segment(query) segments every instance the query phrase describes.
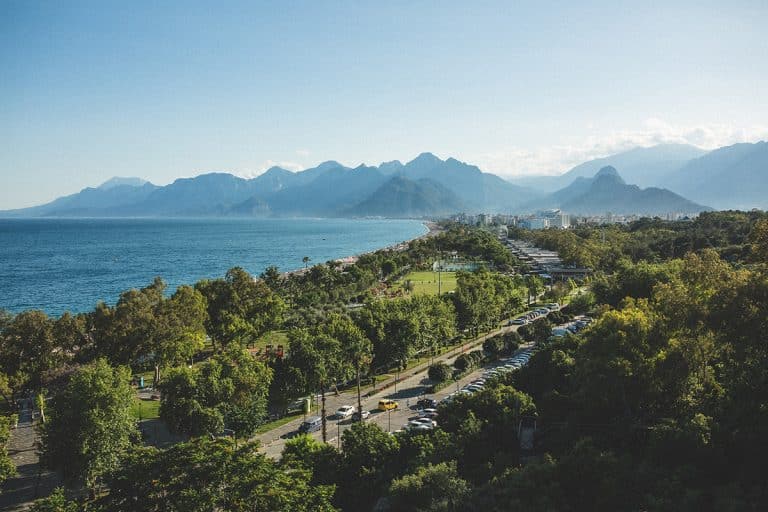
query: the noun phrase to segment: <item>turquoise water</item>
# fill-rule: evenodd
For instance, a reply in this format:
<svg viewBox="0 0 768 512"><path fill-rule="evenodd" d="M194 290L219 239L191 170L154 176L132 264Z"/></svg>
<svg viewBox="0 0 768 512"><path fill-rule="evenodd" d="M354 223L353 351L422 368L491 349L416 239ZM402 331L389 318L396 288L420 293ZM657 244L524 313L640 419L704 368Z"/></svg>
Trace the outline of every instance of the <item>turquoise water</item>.
<svg viewBox="0 0 768 512"><path fill-rule="evenodd" d="M308 256L317 263L370 251L416 237L426 232L426 227L419 221L405 220L294 219L0 219L0 308L13 312L38 308L52 315L60 315L63 311L80 312L91 310L99 299L113 305L122 291L147 285L156 276L161 276L173 291L179 284L192 284L203 278L221 277L231 267L240 266L257 276L269 265L276 265L283 272L303 267L302 258Z"/></svg>

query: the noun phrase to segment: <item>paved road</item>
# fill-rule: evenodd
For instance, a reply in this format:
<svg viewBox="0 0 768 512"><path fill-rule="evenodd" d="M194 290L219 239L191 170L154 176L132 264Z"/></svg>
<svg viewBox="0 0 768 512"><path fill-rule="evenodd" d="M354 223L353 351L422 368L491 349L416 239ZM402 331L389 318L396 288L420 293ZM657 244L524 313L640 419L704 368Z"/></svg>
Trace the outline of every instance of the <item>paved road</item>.
<svg viewBox="0 0 768 512"><path fill-rule="evenodd" d="M9 511L16 511L27 510L33 500L50 494L55 486L60 484L56 474L42 469L39 463L39 457L36 444L38 439L36 428L36 421L33 417L33 404L31 400L26 400L23 407L20 411L18 425L12 432L8 444L8 453L18 471L18 476L11 478L6 481L0 494L0 510Z"/></svg>
<svg viewBox="0 0 768 512"><path fill-rule="evenodd" d="M365 421L377 423L385 431L394 431L400 429L412 418L417 417L414 405L420 396L424 396L430 383L427 378L428 363L407 372L405 377L395 386L389 387L363 399L363 409L371 411L371 417ZM286 442L297 430L304 418L300 418L255 438L262 442L262 451L269 456L275 458L279 457ZM486 338L499 334L517 330L518 326L512 326L498 329L475 340L456 350L435 358L435 361L443 361L450 364L462 353L482 344ZM327 415L331 416L340 405L357 405L356 392L346 392L338 396L333 395L327 396L326 409ZM328 442L339 445L339 436L345 430L351 427L352 423L349 419L340 421L329 418L327 422ZM478 378L487 368L480 368L458 382L456 386L451 385L428 397L439 400L459 388ZM396 399L399 403L399 409L383 413L377 409L378 401L383 398ZM316 439L321 439L321 431L311 433ZM531 345L525 344L518 350L523 350Z"/></svg>

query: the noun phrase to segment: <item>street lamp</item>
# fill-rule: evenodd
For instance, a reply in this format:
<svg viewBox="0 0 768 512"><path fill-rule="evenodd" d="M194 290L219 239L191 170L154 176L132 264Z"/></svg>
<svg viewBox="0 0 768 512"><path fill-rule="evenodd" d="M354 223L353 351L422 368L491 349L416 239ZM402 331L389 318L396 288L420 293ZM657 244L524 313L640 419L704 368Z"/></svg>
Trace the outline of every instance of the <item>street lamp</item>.
<svg viewBox="0 0 768 512"><path fill-rule="evenodd" d="M388 409L388 432L391 432L391 409Z"/></svg>

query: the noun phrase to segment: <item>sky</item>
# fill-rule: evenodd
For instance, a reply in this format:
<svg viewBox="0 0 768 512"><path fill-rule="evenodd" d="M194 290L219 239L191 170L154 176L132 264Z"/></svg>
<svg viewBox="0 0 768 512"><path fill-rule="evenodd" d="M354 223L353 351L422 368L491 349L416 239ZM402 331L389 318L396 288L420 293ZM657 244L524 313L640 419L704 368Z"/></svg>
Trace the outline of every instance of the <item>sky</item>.
<svg viewBox="0 0 768 512"><path fill-rule="evenodd" d="M447 1L136 2L3 0L0 4L0 210L34 205L102 183L113 176L138 176L160 185L213 170L251 177L276 164L296 171L331 159L353 166L397 159L406 162L425 150L471 163L505 177L527 174L558 174L581 162L635 147L667 142L689 143L708 149L739 142L768 139L768 2L758 1L571 2Z"/></svg>

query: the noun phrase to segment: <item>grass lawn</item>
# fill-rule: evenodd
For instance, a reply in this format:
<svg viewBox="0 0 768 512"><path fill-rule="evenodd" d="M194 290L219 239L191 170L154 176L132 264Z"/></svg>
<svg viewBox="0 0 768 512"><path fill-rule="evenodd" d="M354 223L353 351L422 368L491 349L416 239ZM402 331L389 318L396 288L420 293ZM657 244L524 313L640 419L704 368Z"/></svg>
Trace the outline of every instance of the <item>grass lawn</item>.
<svg viewBox="0 0 768 512"><path fill-rule="evenodd" d="M287 331L283 330L276 330L274 331L270 331L261 336L253 345L253 347L262 349L266 347L266 345L271 345L276 348L278 345L282 345L287 351L288 341Z"/></svg>
<svg viewBox="0 0 768 512"><path fill-rule="evenodd" d="M154 419L159 417L160 400L143 400L138 397L134 397L134 401L131 408L132 415L137 419Z"/></svg>
<svg viewBox="0 0 768 512"><path fill-rule="evenodd" d="M257 428L256 434L261 434L271 430L279 427L299 417L304 415L301 413L295 413L262 425Z"/></svg>
<svg viewBox="0 0 768 512"><path fill-rule="evenodd" d="M438 291L438 273L430 271L415 271L409 273L396 282L400 288L404 287L406 281L410 280L414 286L413 290L413 294L422 294L437 295ZM456 286L456 272L441 272L439 278L441 282L441 291L444 293L455 290Z"/></svg>

